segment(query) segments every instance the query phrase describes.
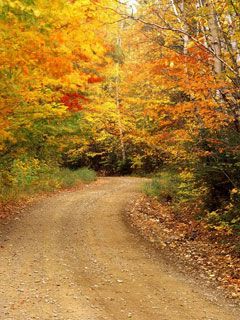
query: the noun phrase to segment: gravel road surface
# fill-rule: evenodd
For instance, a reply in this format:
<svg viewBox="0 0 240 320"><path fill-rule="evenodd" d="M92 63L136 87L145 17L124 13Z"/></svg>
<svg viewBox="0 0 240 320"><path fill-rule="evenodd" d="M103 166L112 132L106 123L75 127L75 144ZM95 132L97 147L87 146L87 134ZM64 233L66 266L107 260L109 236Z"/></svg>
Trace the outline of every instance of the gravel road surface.
<svg viewBox="0 0 240 320"><path fill-rule="evenodd" d="M35 319L46 320L123 320L127 319L140 320L239 320L240 316L235 309L209 291L201 288L191 279L179 273L163 258L142 242L123 222L122 213L128 202L139 195L139 190L143 180L138 178L118 177L114 178L102 178L78 191L62 192L41 200L10 221L0 222L0 320L31 320Z"/></svg>

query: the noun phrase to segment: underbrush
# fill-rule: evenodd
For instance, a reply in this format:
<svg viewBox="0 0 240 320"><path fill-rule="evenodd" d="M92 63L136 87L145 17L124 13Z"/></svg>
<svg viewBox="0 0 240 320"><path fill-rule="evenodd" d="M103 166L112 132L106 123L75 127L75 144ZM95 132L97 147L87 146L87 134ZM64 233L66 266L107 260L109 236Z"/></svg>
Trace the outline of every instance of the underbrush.
<svg viewBox="0 0 240 320"><path fill-rule="evenodd" d="M156 175L152 179L152 180L144 185L144 192L149 196L157 198L161 202L168 202L171 206L174 212L180 217L185 220L190 219L200 220L204 222L207 228L220 234L231 235L240 235L240 191L236 188L230 190L230 197L224 199L215 210L211 210L211 205L215 199L213 198L211 193L212 187L197 177L190 171L185 170L181 172L173 171L164 171Z"/></svg>
<svg viewBox="0 0 240 320"><path fill-rule="evenodd" d="M161 201L167 202L171 202L172 204L192 202L197 200L205 192L205 188L200 188L194 178L194 176L191 172L183 171L179 173L172 171L163 171L152 178L152 180L144 185L144 190L147 195L154 197Z"/></svg>
<svg viewBox="0 0 240 320"><path fill-rule="evenodd" d="M0 201L4 202L7 201L17 200L20 198L37 193L46 192L50 192L59 189L72 187L80 183L87 183L96 180L96 173L92 170L84 167L77 170L71 170L66 168L62 168L52 165L50 165L44 162L34 158L29 159L18 159L13 162L11 167L7 170L0 171Z"/></svg>

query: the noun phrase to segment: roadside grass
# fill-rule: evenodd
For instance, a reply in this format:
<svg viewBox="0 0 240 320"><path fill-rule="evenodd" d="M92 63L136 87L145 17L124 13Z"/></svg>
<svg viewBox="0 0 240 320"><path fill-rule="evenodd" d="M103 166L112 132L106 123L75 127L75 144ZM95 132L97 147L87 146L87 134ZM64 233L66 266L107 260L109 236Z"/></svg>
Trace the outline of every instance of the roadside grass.
<svg viewBox="0 0 240 320"><path fill-rule="evenodd" d="M159 173L154 176L149 182L145 183L143 190L146 195L157 198L160 201L165 201L170 202L173 204L181 204L185 203L194 202L204 195L206 191L204 188L199 187L196 180L194 176L191 172L187 171L178 172L174 171L167 170Z"/></svg>
<svg viewBox="0 0 240 320"><path fill-rule="evenodd" d="M84 167L77 170L64 169L60 169L56 178L57 182L60 184L61 188L68 187L72 187L79 183L89 183L96 180L96 175L95 171L85 167Z"/></svg>
<svg viewBox="0 0 240 320"><path fill-rule="evenodd" d="M171 201L175 200L177 196L177 192L179 184L179 180L177 176L172 172L168 171L164 171L156 175L149 181L144 184L143 189L144 193L148 196L157 198L160 201Z"/></svg>
<svg viewBox="0 0 240 320"><path fill-rule="evenodd" d="M61 168L34 161L36 162L24 163L23 162L15 164L5 179L0 179L0 202L18 201L19 200L35 194L47 192L52 192L56 190L73 187L83 183L89 183L97 179L95 171L85 167L75 170L71 170L67 168Z"/></svg>

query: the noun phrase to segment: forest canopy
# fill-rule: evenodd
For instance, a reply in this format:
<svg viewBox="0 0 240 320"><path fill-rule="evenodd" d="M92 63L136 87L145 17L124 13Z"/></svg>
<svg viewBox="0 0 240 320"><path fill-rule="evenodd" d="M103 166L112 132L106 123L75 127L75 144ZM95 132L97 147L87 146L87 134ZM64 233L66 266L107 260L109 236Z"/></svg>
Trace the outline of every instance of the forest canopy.
<svg viewBox="0 0 240 320"><path fill-rule="evenodd" d="M240 135L239 111L240 95L240 4L238 0L161 0L147 1L87 0L27 0L0 0L0 35L1 39L0 62L0 184L2 200L17 190L33 189L47 179L48 186L61 169L75 170L82 167L87 167L106 174L157 174L167 172L166 179L172 179L178 187L172 196L179 203L190 204L217 227L232 230L240 230ZM51 186L55 187L60 183L58 178Z"/></svg>

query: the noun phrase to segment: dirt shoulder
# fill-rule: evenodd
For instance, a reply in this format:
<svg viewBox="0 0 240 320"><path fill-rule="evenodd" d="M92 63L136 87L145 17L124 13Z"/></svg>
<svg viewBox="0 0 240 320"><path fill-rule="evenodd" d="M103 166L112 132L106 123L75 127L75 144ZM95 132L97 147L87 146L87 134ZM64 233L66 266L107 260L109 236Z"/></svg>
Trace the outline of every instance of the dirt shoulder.
<svg viewBox="0 0 240 320"><path fill-rule="evenodd" d="M227 297L232 299L236 304L240 304L240 257L234 250L234 241L227 242L227 237L220 237L213 232L207 230L205 225L188 217L176 216L169 205L160 203L156 200L143 195L129 206L125 214L126 221L144 238L151 242L156 249L176 266L176 268L181 270L185 273L191 274L207 287L213 288Z"/></svg>
<svg viewBox="0 0 240 320"><path fill-rule="evenodd" d="M220 297L213 291L199 288L195 280L180 273L175 266L153 250L135 235L124 222L122 214L129 203L141 197L140 188L143 179L122 177L117 178L104 178L80 190L58 193L31 205L19 215L0 224L0 320L80 320L124 320L128 319L145 320L237 320L239 316L239 309Z"/></svg>

